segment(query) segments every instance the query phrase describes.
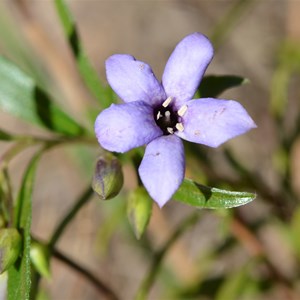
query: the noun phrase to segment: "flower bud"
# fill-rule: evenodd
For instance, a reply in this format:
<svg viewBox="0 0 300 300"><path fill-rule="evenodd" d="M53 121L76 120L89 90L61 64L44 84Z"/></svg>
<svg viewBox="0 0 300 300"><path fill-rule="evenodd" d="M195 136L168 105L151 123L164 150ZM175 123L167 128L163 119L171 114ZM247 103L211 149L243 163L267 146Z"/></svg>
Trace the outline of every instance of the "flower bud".
<svg viewBox="0 0 300 300"><path fill-rule="evenodd" d="M140 239L147 227L151 216L152 210L152 206L153 202L149 195L143 187L139 187L131 192L128 198L127 211L127 215L130 223L134 231L136 238Z"/></svg>
<svg viewBox="0 0 300 300"><path fill-rule="evenodd" d="M47 247L44 245L40 243L33 241L32 241L30 249L30 256L32 263L37 271L44 277L49 278L50 278L49 256L49 252Z"/></svg>
<svg viewBox="0 0 300 300"><path fill-rule="evenodd" d="M120 162L116 157L109 153L99 157L97 162L93 179L92 186L93 190L99 195L101 199L106 200L110 199L116 196L120 191L123 185L123 174Z"/></svg>
<svg viewBox="0 0 300 300"><path fill-rule="evenodd" d="M22 239L17 229L13 228L4 228L0 229L0 273L2 273L8 269L17 259L21 251Z"/></svg>

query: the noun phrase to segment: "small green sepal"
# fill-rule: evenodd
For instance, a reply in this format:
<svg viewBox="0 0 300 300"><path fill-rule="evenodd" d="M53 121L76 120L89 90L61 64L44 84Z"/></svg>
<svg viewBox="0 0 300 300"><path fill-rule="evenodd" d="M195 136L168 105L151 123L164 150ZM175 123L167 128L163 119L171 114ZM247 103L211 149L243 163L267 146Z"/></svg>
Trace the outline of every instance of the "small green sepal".
<svg viewBox="0 0 300 300"><path fill-rule="evenodd" d="M44 245L35 241L32 241L30 249L30 258L32 263L37 271L44 277L48 279L51 277L49 259L49 252L48 248Z"/></svg>
<svg viewBox="0 0 300 300"><path fill-rule="evenodd" d="M150 219L152 211L152 207L153 201L143 187L139 187L131 192L128 198L127 211L127 215L130 223L134 231L136 238L140 239L146 229Z"/></svg>
<svg viewBox="0 0 300 300"><path fill-rule="evenodd" d="M22 244L22 239L20 234L17 229L13 228L3 228L1 229L0 230L0 273L2 273L8 269L14 264L18 257L20 253Z"/></svg>

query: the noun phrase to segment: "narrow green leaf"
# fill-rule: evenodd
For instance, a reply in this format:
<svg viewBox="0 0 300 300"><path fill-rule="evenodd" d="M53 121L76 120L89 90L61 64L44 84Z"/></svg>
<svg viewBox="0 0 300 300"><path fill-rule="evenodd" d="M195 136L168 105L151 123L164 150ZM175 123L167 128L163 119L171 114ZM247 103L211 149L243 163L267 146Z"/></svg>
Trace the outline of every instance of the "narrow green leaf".
<svg viewBox="0 0 300 300"><path fill-rule="evenodd" d="M197 97L205 98L208 97L216 97L220 95L221 93L230 88L236 87L247 83L249 82L248 79L242 77L229 75L223 75L217 76L212 75L208 76L205 76L202 80L199 88L197 92Z"/></svg>
<svg viewBox="0 0 300 300"><path fill-rule="evenodd" d="M239 206L244 205L254 200L256 196L255 194L246 192L240 192L223 190L215 188L207 187L199 184L189 179L185 179L180 187L176 193L174 194L173 199L180 202L200 208L218 209L223 208L230 208Z"/></svg>
<svg viewBox="0 0 300 300"><path fill-rule="evenodd" d="M56 9L59 16L66 36L76 61L78 69L85 83L94 97L100 102L102 108L106 108L116 99L116 95L113 93L112 89L108 86L104 86L99 77L96 70L92 65L83 48L81 43L75 23L71 14L64 0L55 0Z"/></svg>
<svg viewBox="0 0 300 300"><path fill-rule="evenodd" d="M46 128L57 133L74 136L80 135L84 132L83 128L57 106L44 91L40 89L30 77L11 62L3 57L0 56L0 110L21 118L32 123Z"/></svg>
<svg viewBox="0 0 300 300"><path fill-rule="evenodd" d="M26 300L30 298L31 276L30 249L31 241L30 231L31 225L31 210L33 185L37 164L42 152L40 151L34 156L30 162L24 175L21 187L18 196L15 211L15 215L14 224L22 234L23 242L21 257L8 271L7 300Z"/></svg>
<svg viewBox="0 0 300 300"><path fill-rule="evenodd" d="M152 206L153 202L149 195L144 188L139 187L131 193L128 198L127 211L127 215L130 223L134 231L136 238L139 239L142 235L146 229L150 219L152 210Z"/></svg>

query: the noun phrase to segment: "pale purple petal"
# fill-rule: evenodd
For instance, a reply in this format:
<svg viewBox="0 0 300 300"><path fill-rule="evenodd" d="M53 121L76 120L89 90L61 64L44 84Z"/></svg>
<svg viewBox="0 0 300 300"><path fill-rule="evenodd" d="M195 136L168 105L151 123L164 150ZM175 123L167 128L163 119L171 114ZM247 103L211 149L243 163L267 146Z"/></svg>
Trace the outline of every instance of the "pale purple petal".
<svg viewBox="0 0 300 300"><path fill-rule="evenodd" d="M177 106L183 105L185 101L191 100L196 91L203 76L213 56L213 48L209 40L203 35L199 33L194 33L184 38L177 46L176 46L167 63L163 74L162 81L167 96L171 96L175 97Z"/></svg>
<svg viewBox="0 0 300 300"><path fill-rule="evenodd" d="M95 133L100 144L104 149L115 152L125 152L133 148L141 146L148 143L163 134L159 127L156 124L153 117L153 108L142 101L133 102L122 104L112 104L111 106L100 113L95 122Z"/></svg>
<svg viewBox="0 0 300 300"><path fill-rule="evenodd" d="M124 102L143 101L151 105L159 103L166 99L164 90L156 78L150 66L143 62L136 60L133 56L122 54L117 54L110 57L106 60L106 73L108 82L112 88Z"/></svg>
<svg viewBox="0 0 300 300"><path fill-rule="evenodd" d="M223 100L211 98L204 98L202 99L192 100L187 102L187 110L183 117L183 121L184 130L181 132L176 132L177 135L186 140L197 143L213 147L217 147L221 144L232 138L245 133L251 129L256 127L256 125L242 105L235 101L231 100Z"/></svg>
<svg viewBox="0 0 300 300"><path fill-rule="evenodd" d="M176 135L169 135L167 136L163 136L156 139L147 145L144 157L139 168L140 177L145 187L151 196L158 204L161 207L171 198L182 182L184 177L185 164L183 143Z"/></svg>

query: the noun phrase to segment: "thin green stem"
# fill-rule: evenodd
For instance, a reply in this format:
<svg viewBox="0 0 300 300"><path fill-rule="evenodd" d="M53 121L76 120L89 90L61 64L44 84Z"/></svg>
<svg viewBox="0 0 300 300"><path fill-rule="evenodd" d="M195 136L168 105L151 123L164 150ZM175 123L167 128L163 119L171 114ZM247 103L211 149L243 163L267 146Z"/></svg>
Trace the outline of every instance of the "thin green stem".
<svg viewBox="0 0 300 300"><path fill-rule="evenodd" d="M210 34L210 38L215 48L218 48L224 39L233 27L237 20L241 18L241 17L247 10L251 3L252 4L257 0L237 0L236 2L225 15L215 27L211 35Z"/></svg>
<svg viewBox="0 0 300 300"><path fill-rule="evenodd" d="M54 231L47 245L49 250L49 260L52 255L53 255L54 247L57 242L61 236L67 226L72 220L76 215L79 210L88 202L93 192L92 188L89 186L86 190L75 203L73 206L63 218L59 224ZM41 278L39 273L35 272L33 275L33 283L31 293L31 299L36 299L38 288L40 281Z"/></svg>
<svg viewBox="0 0 300 300"><path fill-rule="evenodd" d="M151 266L149 271L144 279L140 285L134 300L142 300L146 299L158 273L162 264L163 260L165 256L169 250L181 235L191 226L197 222L200 216L198 211L190 215L180 223L176 230L173 233L165 244L155 255Z"/></svg>
<svg viewBox="0 0 300 300"><path fill-rule="evenodd" d="M61 236L63 232L72 219L73 219L78 212L89 200L93 193L93 189L89 186L84 192L78 200L73 206L70 210L63 218L59 224L54 231L50 240L48 244L50 251L54 246L58 240Z"/></svg>
<svg viewBox="0 0 300 300"><path fill-rule="evenodd" d="M14 157L25 149L33 144L31 139L27 139L29 140L20 140L17 142L11 147L3 154L0 157L0 169L6 168L8 165L8 164Z"/></svg>
<svg viewBox="0 0 300 300"><path fill-rule="evenodd" d="M52 139L36 137L32 136L13 136L13 138L16 142L12 147L7 150L4 154L0 156L0 170L6 167L11 160L22 151L31 146L38 145L43 145L44 149L49 149L56 145L65 144L83 143L86 144L96 144L96 140L94 138L84 137L57 137Z"/></svg>
<svg viewBox="0 0 300 300"><path fill-rule="evenodd" d="M244 178L247 180L248 185L252 186L260 195L260 196L264 197L266 201L270 202L273 206L278 216L282 219L286 221L290 219L294 208L293 197L289 195L289 191L279 191L275 193L269 189L267 185L264 181L263 178L259 178L257 174L253 174L243 165L235 158L233 154L229 149L225 149L225 157L232 167L236 171ZM282 201L287 198L290 201Z"/></svg>

